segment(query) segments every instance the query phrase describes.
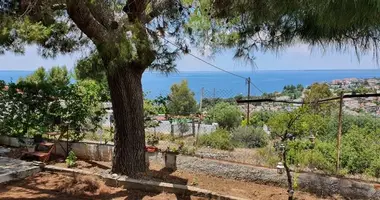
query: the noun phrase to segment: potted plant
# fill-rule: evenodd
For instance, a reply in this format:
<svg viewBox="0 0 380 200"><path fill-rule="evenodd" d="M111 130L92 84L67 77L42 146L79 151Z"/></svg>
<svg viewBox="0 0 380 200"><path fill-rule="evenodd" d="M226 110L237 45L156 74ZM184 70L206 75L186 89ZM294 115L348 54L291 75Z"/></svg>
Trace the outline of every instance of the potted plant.
<svg viewBox="0 0 380 200"><path fill-rule="evenodd" d="M158 152L158 148L154 146L145 146L145 161L147 166L149 167L149 157L151 156L155 156L157 159Z"/></svg>
<svg viewBox="0 0 380 200"><path fill-rule="evenodd" d="M76 166L77 157L73 151L70 151L66 159L65 160L66 163L68 168L71 168Z"/></svg>
<svg viewBox="0 0 380 200"><path fill-rule="evenodd" d="M159 137L157 135L151 134L149 135L147 135L147 144L152 146L156 146L159 142Z"/></svg>
<svg viewBox="0 0 380 200"><path fill-rule="evenodd" d="M35 152L35 149L36 147L33 140L28 140L25 142L28 152Z"/></svg>
<svg viewBox="0 0 380 200"><path fill-rule="evenodd" d="M164 154L165 162L165 168L172 169L170 170L175 170L177 169L176 162L177 155L179 154L179 150L175 148L171 148L169 147L162 153Z"/></svg>

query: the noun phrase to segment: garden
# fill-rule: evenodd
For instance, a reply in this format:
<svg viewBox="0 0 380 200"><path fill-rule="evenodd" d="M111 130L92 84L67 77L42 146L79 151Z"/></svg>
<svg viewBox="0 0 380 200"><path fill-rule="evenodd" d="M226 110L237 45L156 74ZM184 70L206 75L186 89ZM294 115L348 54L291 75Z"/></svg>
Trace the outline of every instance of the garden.
<svg viewBox="0 0 380 200"><path fill-rule="evenodd" d="M251 112L248 119L244 113L244 106L238 105L234 99L205 99L201 106L195 101L193 92L189 89L186 80L172 86L171 93L167 96L144 100L144 117L146 132L146 161L149 171L138 177L143 180L152 180L200 187L222 193L250 199L258 196L267 199L278 191L280 196L286 195L285 190L274 186L286 186L269 181L273 186L267 186L250 183L239 191L230 186L241 185L241 180L255 182L257 175L246 173L257 168L271 171L277 177L288 177L288 191L298 189L298 173L311 172L318 174L325 174L369 182L379 182L380 174L380 161L377 153L380 149L380 123L377 117L366 114L343 114L341 149L340 160L337 160L338 109L336 103L327 103L322 105L310 104L276 112L268 110ZM107 88L91 80L78 80L70 83L69 74L65 68L55 67L48 71L41 68L31 75L14 83L6 85L2 82L0 93L0 135L15 138L22 148L28 148L36 144L30 139L43 138L52 142L48 133L56 132L61 134L64 147L57 145L57 149L65 149L64 151L52 156L48 164L64 168L85 170L95 173L110 174L114 129L113 125L105 127L103 122L106 112L102 103L109 99ZM85 144L89 150L91 145L100 152L100 145L109 149L109 159L84 157L78 150L78 144ZM101 194L97 185L92 191L79 194L78 198ZM311 87L304 98L312 102L318 92ZM35 179L46 179L47 174L41 174L22 183L18 183L14 186L24 188L26 182ZM19 148L12 150L8 157L20 158L23 150ZM56 177L64 177L70 182L78 182L75 177L66 174L54 173ZM167 132L156 129L166 121L170 125ZM308 194L298 192L296 197L316 198ZM270 188L271 192L265 193L251 188ZM207 131L200 131L200 126L213 126ZM105 187L107 191L117 192L120 190ZM97 184L103 185L102 180L96 180ZM7 187L12 195L12 185ZM78 195L68 191L67 195ZM45 187L51 187L49 180ZM238 171L246 168L246 171Z"/></svg>

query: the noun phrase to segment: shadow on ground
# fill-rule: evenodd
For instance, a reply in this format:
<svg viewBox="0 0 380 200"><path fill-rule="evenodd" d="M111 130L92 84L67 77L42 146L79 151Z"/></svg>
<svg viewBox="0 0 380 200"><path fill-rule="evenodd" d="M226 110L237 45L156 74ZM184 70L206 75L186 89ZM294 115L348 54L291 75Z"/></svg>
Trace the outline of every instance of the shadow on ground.
<svg viewBox="0 0 380 200"><path fill-rule="evenodd" d="M107 186L100 179L89 176L84 176L71 173L63 173L41 172L41 173L23 180L11 182L7 184L0 185L0 200L19 200L42 199L46 200L55 199L69 200L78 199L125 199L129 200L150 199L164 200L165 199L173 199L188 200L195 199L188 195L179 195L159 193L155 193L136 190L128 190L121 188L116 188ZM169 180L173 183L182 184L186 184L187 180L176 177L171 175L172 171L164 168L159 171L151 170L145 174L155 178L156 181L165 180Z"/></svg>

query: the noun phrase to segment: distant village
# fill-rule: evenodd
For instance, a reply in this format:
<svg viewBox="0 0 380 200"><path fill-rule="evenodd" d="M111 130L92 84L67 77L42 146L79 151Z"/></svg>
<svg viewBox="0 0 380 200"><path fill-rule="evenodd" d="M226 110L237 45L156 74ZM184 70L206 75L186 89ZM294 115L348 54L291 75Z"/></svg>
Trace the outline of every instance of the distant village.
<svg viewBox="0 0 380 200"><path fill-rule="evenodd" d="M347 78L343 79L336 79L329 83L327 83L331 91L336 95L343 91L345 95L346 94L371 94L376 93L380 94L380 78L359 79L357 78ZM353 98L344 100L344 111L352 114L363 113L367 113L375 115L380 117L380 97L369 97L365 98ZM286 109L291 109L301 105L296 104L270 103L262 103L252 106L251 111L264 111L262 110L278 111ZM274 96L276 100L291 100L297 102L301 102L304 97L304 92L306 91L303 87L297 86L290 86L301 90L299 95L295 98L293 93L289 94L285 92L286 87L291 87L286 85L283 92L276 92L268 95L273 97Z"/></svg>

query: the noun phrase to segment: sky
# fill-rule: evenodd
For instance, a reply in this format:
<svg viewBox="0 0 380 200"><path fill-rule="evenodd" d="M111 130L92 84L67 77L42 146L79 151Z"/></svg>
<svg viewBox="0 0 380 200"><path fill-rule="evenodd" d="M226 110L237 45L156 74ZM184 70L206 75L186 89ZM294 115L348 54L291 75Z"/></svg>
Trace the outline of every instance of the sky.
<svg viewBox="0 0 380 200"><path fill-rule="evenodd" d="M209 57L200 55L200 53L193 49L192 53L223 69L230 71L271 70L321 70L344 69L380 69L371 55L365 55L360 57L360 61L357 59L356 54L352 51L342 53L333 51L331 48L324 52L320 49L316 48L311 49L307 44L297 44L294 46L286 49L278 53L268 52L264 53L260 52L255 54L255 67L240 60L233 59L234 52L231 49L216 55L211 58ZM77 60L82 56L80 52L69 55L59 56L54 59L45 59L38 55L36 46L28 46L24 55L15 55L9 52L0 56L0 70L21 70L32 71L41 66L48 68L59 65L60 66L66 65L70 70L73 68ZM196 59L189 55L186 55L176 61L178 71L215 71L216 69Z"/></svg>

